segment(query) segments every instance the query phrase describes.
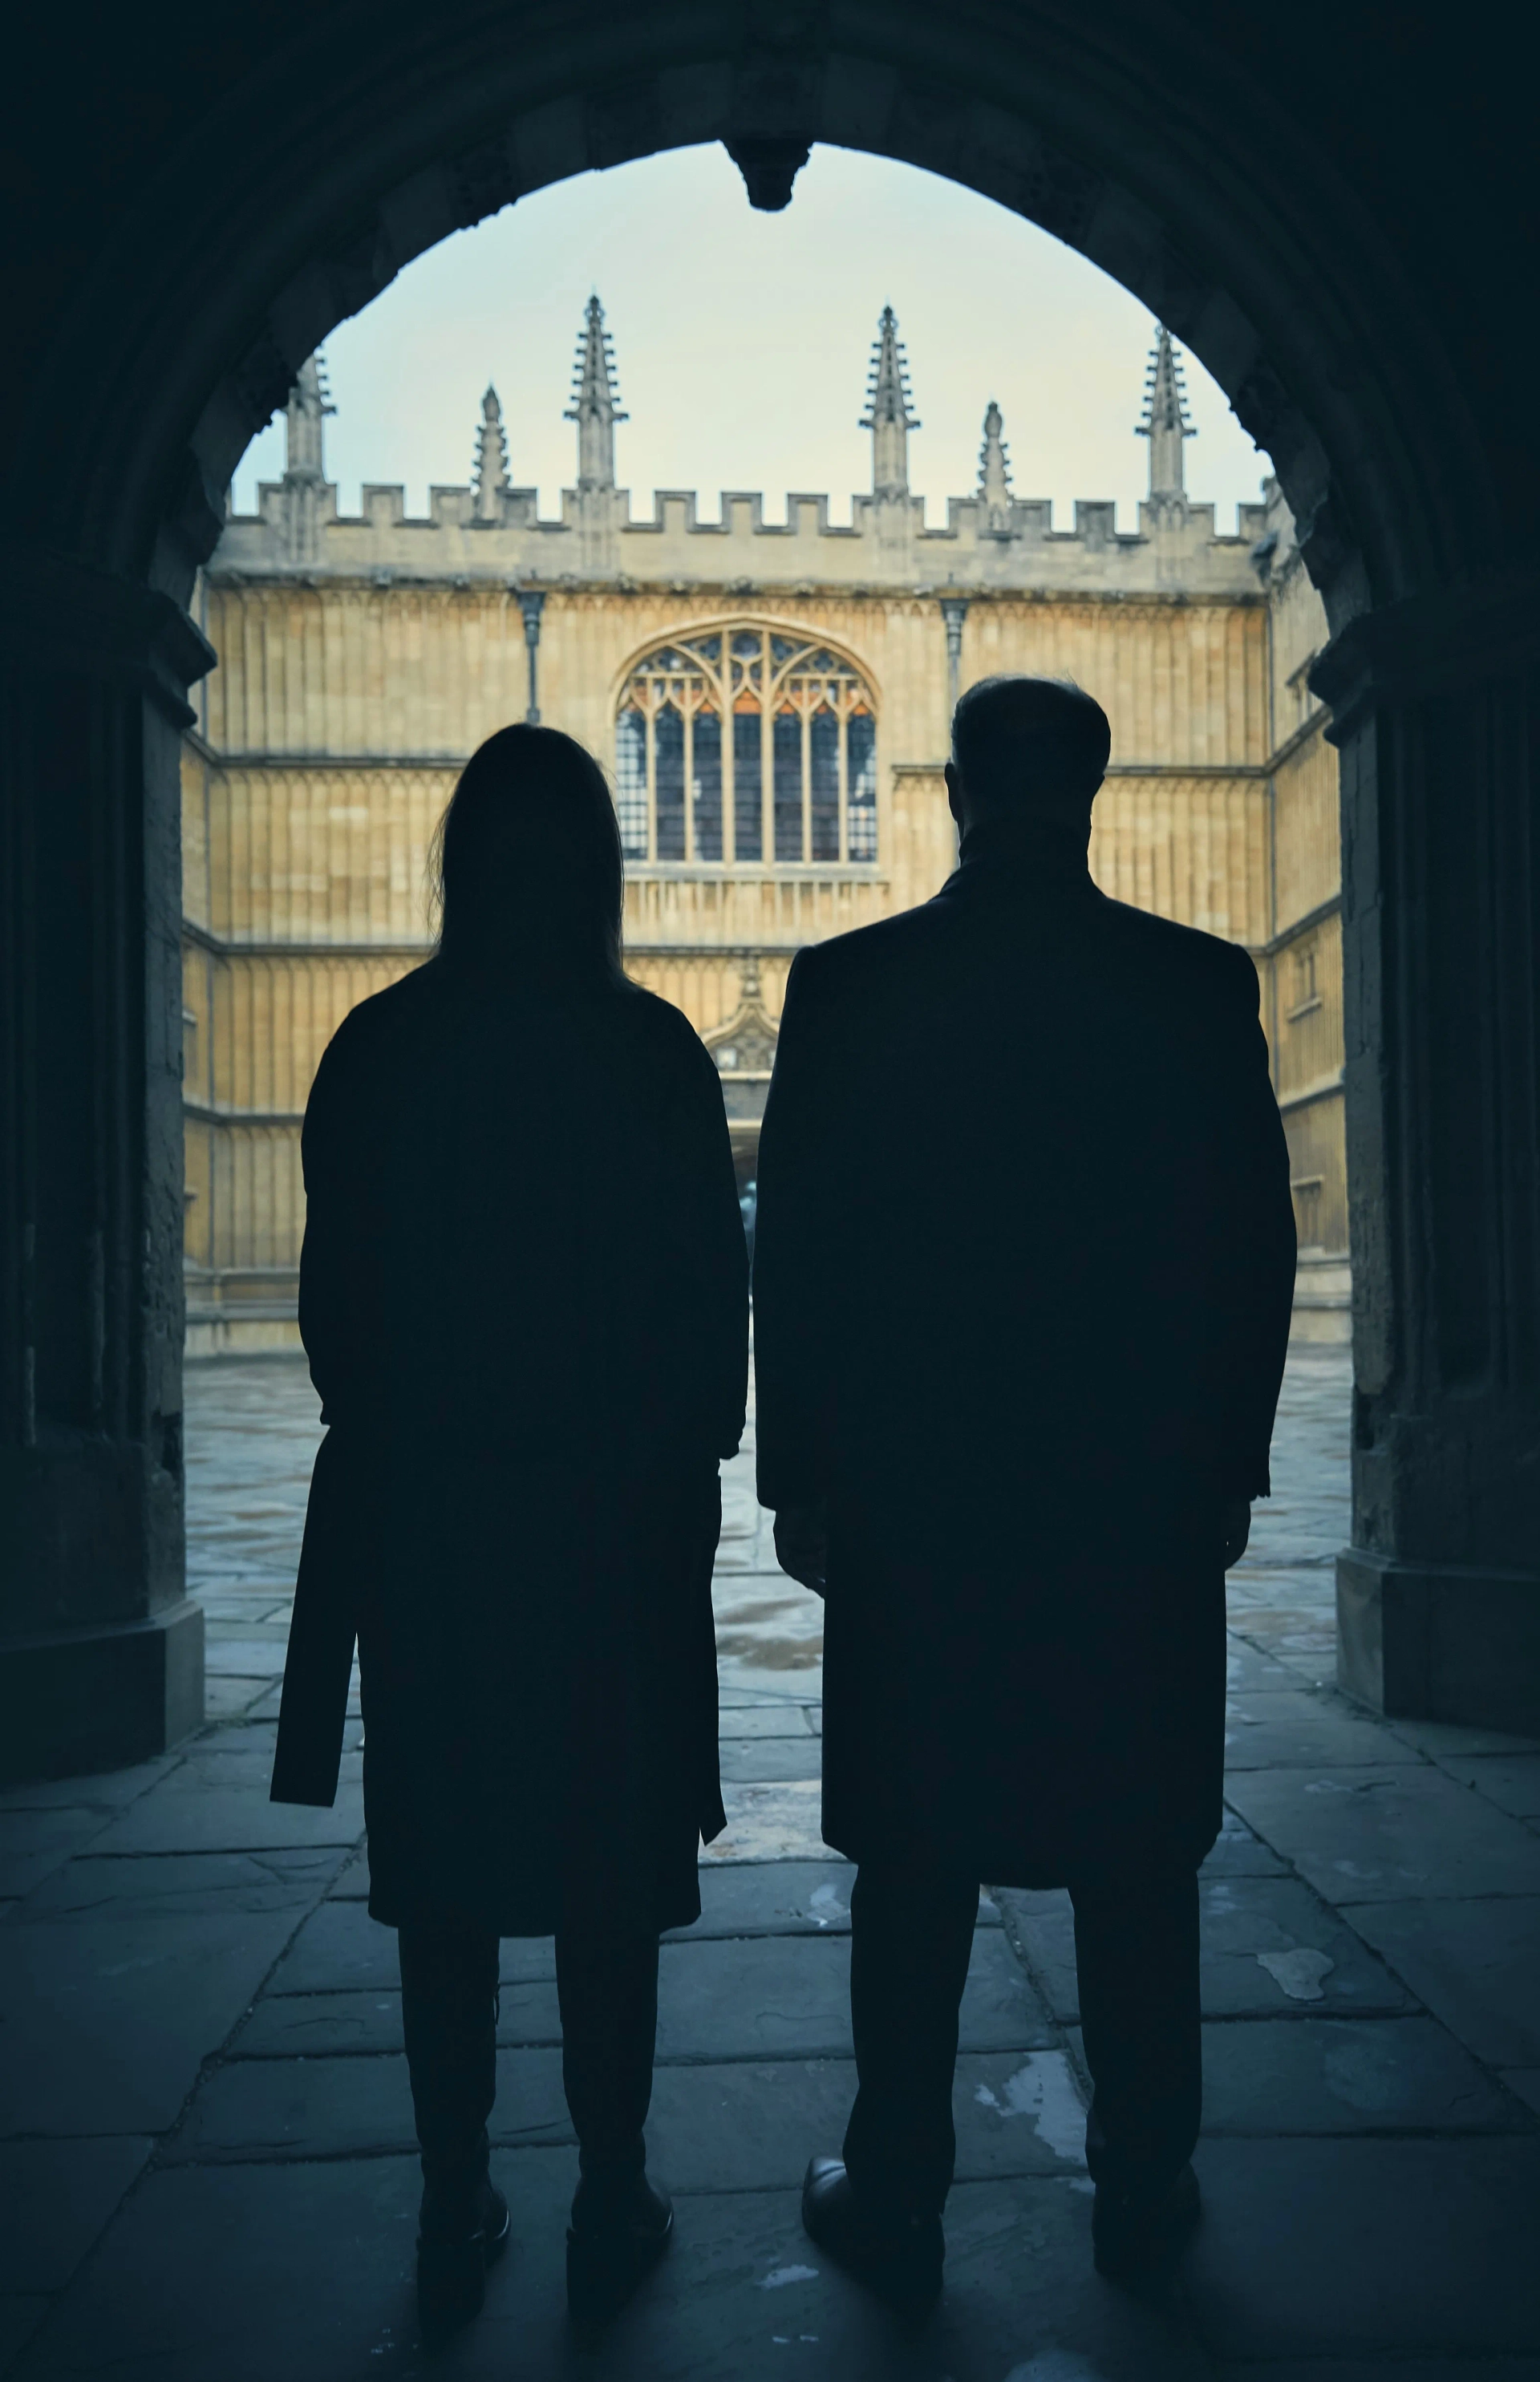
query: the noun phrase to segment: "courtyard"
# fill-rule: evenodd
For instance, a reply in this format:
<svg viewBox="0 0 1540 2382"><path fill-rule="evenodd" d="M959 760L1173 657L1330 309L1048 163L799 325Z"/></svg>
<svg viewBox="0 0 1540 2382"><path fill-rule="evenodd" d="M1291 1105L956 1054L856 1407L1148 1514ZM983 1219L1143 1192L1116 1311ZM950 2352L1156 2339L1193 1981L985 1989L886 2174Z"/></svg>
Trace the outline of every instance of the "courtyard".
<svg viewBox="0 0 1540 2382"><path fill-rule="evenodd" d="M1092 2274L1075 1975L1066 1897L1000 1889L982 1894L957 2071L958 2179L948 2211L947 2294L927 2330L906 2335L824 2262L799 2230L796 2191L809 2152L837 2149L852 2089L846 1991L849 1870L819 1838L821 1607L779 1572L753 1489L752 1432L727 1475L717 1586L725 1834L703 1858L703 1921L664 1946L651 2155L680 2211L671 2256L602 2343L574 2341L563 2312L562 2234L576 2158L563 2101L551 1946L505 1943L493 2170L513 2205L513 2242L474 2329L430 2361L417 2345L411 2275L417 2185L393 1937L366 1917L360 1721L352 1720L334 1811L273 1807L266 1798L292 1583L319 1419L303 1365L278 1357L188 1369L189 1578L208 1615L208 1724L195 1739L135 1770L11 1790L0 1799L0 2003L6 2055L0 2081L0 2374L171 2382L347 2382L370 2375L830 2377L830 2382L1134 2382L1134 2377L1534 2382L1540 2372L1533 2218L1540 2195L1540 1743L1462 1727L1375 1720L1334 1688L1333 1563L1348 1529L1348 1352L1304 1347L1290 1359L1275 1451L1275 1492L1231 1580L1227 1823L1203 1873L1206 2111L1198 2163L1207 2213L1169 2300L1135 2300Z"/></svg>

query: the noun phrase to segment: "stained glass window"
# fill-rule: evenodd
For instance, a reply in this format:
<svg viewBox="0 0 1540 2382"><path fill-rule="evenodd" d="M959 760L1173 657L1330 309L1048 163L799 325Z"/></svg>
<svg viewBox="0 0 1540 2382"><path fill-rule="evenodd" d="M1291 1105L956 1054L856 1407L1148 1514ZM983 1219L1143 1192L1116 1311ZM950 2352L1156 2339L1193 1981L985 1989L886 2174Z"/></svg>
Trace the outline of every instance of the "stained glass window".
<svg viewBox="0 0 1540 2382"><path fill-rule="evenodd" d="M838 860L840 855L839 779L839 722L833 711L825 706L813 713L808 728L811 856L813 860Z"/></svg>
<svg viewBox="0 0 1540 2382"><path fill-rule="evenodd" d="M733 712L733 745L735 857L745 862L759 862L763 853L762 747L762 716L758 707Z"/></svg>
<svg viewBox="0 0 1540 2382"><path fill-rule="evenodd" d="M854 861L875 860L877 848L875 722L869 713L857 712L846 723L847 777L847 855Z"/></svg>
<svg viewBox="0 0 1540 2382"><path fill-rule="evenodd" d="M722 856L722 762L721 723L716 714L702 711L696 715L693 723L692 801L693 804L695 857L703 861L720 861Z"/></svg>
<svg viewBox="0 0 1540 2382"><path fill-rule="evenodd" d="M795 711L782 711L776 715L773 725L773 779L774 849L776 861L800 862L804 857L802 721Z"/></svg>
<svg viewBox="0 0 1540 2382"><path fill-rule="evenodd" d="M654 785L656 821L656 857L659 860L683 860L685 855L684 770L684 718L671 704L659 710L654 722Z"/></svg>
<svg viewBox="0 0 1540 2382"><path fill-rule="evenodd" d="M648 853L648 798L646 716L640 708L630 705L620 713L617 724L617 808L623 853L629 858L647 859Z"/></svg>
<svg viewBox="0 0 1540 2382"><path fill-rule="evenodd" d="M877 858L876 739L872 694L855 666L819 643L745 624L696 636L687 632L645 656L629 675L617 718L617 801L627 857L670 864L758 865L770 854L778 865L870 864Z"/></svg>

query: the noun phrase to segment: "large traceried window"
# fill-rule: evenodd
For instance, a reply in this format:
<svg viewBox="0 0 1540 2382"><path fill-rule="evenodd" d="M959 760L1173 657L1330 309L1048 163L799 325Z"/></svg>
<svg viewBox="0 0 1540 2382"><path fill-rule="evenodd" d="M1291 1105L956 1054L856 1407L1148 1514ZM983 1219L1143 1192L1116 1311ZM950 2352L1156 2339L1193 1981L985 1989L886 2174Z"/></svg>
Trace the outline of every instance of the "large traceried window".
<svg viewBox="0 0 1540 2382"><path fill-rule="evenodd" d="M634 668L622 693L617 721L617 801L623 849L634 861L749 864L871 863L877 858L877 778L874 704L870 690L853 665L818 642L749 624L684 636L656 648Z"/></svg>

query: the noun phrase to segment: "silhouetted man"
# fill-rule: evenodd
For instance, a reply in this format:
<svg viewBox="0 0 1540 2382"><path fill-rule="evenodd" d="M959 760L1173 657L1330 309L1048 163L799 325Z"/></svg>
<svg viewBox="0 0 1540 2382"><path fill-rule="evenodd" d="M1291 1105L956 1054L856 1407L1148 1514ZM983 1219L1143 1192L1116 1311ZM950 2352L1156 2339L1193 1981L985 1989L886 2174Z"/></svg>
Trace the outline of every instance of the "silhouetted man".
<svg viewBox="0 0 1540 2382"><path fill-rule="evenodd" d="M1097 2265L1130 2276L1172 2251L1199 2210L1190 2161L1201 2115L1197 1872L1222 1823L1225 1569L1245 1548L1250 1498L1268 1493L1268 1447L1287 1338L1296 1252L1287 1155L1258 1017L1258 977L1244 950L1103 898L1086 867L1091 808L1111 748L1107 718L1086 694L1053 681L1002 677L974 687L957 706L947 782L962 864L923 907L802 952L792 970L761 1145L756 1272L758 1481L784 1568L826 1596L823 1835L860 1865L852 1900L852 2008L858 2088L841 2161L814 2159L804 2192L805 2223L827 2251L893 2295L925 2302L941 2287L942 2212L953 2170L952 2075L979 1883L1071 1889L1086 2058L1095 2088L1087 2130Z"/></svg>

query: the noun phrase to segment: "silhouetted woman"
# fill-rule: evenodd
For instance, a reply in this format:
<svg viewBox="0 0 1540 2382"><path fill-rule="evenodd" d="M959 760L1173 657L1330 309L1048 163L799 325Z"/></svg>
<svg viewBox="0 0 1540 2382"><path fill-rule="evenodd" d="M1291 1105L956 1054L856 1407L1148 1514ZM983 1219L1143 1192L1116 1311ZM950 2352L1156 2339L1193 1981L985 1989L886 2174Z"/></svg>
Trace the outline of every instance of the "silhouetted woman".
<svg viewBox="0 0 1540 2382"><path fill-rule="evenodd" d="M600 769L581 745L548 729L515 726L485 743L462 772L440 831L442 933L436 958L350 1013L324 1055L305 1116L301 1329L328 1429L316 1462L285 1682L274 1799L329 1805L334 1799L354 1629L361 1666L371 1915L399 1929L403 2025L424 2172L418 2271L425 2320L441 2327L474 2313L509 2215L487 2171L500 1936L554 1936L566 2093L582 2155L567 2255L574 2307L615 2301L666 2241L672 2212L645 2176L659 1931L698 1917L697 1848L721 1828L710 1573L720 1522L717 1461L736 1450L745 1413L745 1249L719 1077L685 1018L621 974L622 863L614 811Z"/></svg>

